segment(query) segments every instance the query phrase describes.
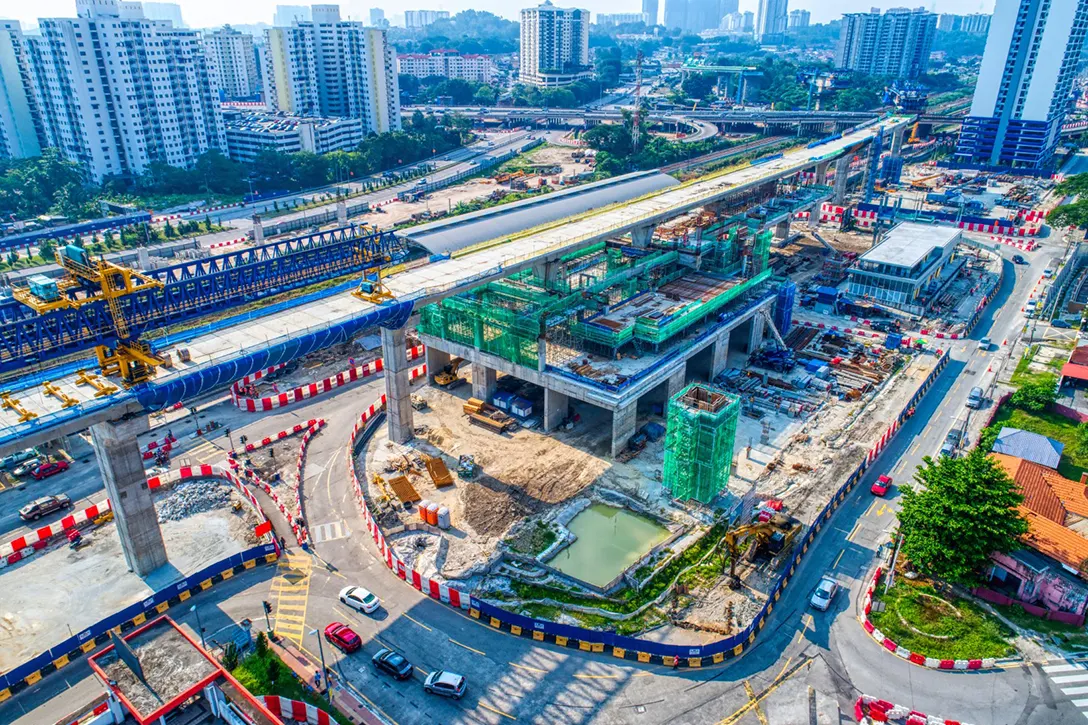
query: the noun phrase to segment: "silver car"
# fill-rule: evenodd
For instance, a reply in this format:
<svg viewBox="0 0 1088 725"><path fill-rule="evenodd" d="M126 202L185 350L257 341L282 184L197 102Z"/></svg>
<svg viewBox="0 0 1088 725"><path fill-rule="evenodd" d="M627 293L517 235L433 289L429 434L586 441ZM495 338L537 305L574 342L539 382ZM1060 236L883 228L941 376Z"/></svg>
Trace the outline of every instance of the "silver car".
<svg viewBox="0 0 1088 725"><path fill-rule="evenodd" d="M827 611L839 588L839 584L832 578L825 576L820 581L813 593L810 599L810 605L814 608L821 611Z"/></svg>

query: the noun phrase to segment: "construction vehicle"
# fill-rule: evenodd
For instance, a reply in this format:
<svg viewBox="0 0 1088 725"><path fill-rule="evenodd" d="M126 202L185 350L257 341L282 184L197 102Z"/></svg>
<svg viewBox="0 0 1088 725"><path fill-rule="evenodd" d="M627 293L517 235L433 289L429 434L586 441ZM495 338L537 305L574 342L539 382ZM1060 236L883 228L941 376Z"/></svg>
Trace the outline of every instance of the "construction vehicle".
<svg viewBox="0 0 1088 725"><path fill-rule="evenodd" d="M428 408L428 403L423 397L415 394L411 394L410 399L410 404L414 410L421 411Z"/></svg>
<svg viewBox="0 0 1088 725"><path fill-rule="evenodd" d="M449 362L443 369L434 375L432 379L434 383L440 387L447 389L452 389L467 381L464 378L458 377L457 373L460 367L464 363L464 359L460 357L456 357Z"/></svg>
<svg viewBox="0 0 1088 725"><path fill-rule="evenodd" d="M470 398L463 406L463 412L469 416L471 422L500 434L509 431L514 433L520 426L516 419L508 415L494 406L475 398Z"/></svg>
<svg viewBox="0 0 1088 725"><path fill-rule="evenodd" d="M734 589L739 586L739 580L736 575L736 564L739 557L743 555L746 560L751 560L764 549L773 556L787 549L801 530L801 524L796 518L781 512L773 514L767 521L759 521L735 527L726 532L723 540L730 558L730 566L727 584ZM750 545L742 552L741 547L746 541Z"/></svg>
<svg viewBox="0 0 1088 725"><path fill-rule="evenodd" d="M617 461L622 462L626 462L634 458L645 449L648 441L648 437L646 433L641 431L629 438L626 448L617 455Z"/></svg>

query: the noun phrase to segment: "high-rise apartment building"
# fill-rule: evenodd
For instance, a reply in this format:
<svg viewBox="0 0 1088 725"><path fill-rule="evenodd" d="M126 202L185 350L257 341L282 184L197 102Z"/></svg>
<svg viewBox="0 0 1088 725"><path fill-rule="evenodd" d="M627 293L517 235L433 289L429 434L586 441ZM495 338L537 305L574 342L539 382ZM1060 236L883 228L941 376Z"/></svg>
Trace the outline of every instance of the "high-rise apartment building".
<svg viewBox="0 0 1088 725"><path fill-rule="evenodd" d="M757 11L755 31L756 38L760 43L773 44L782 41L788 28L788 0L759 0Z"/></svg>
<svg viewBox="0 0 1088 725"><path fill-rule="evenodd" d="M469 80L489 84L494 80L495 66L489 55L462 54L451 50L435 50L428 53L398 54L397 59L399 73L421 78L440 76L445 78Z"/></svg>
<svg viewBox="0 0 1088 725"><path fill-rule="evenodd" d="M264 52L265 100L271 109L299 116L317 116L361 118L368 132L381 133L401 128L395 52L383 29L368 27L359 21L341 21L338 5L315 5L312 9L312 20L266 30L266 48Z"/></svg>
<svg viewBox="0 0 1088 725"><path fill-rule="evenodd" d="M253 36L237 31L228 25L214 31L205 31L204 36L205 48L222 98L228 100L252 99L261 93L261 83L258 71L258 60Z"/></svg>
<svg viewBox="0 0 1088 725"><path fill-rule="evenodd" d="M647 17L647 25L652 26L658 24L659 8L659 4L658 0L642 0L642 13Z"/></svg>
<svg viewBox="0 0 1088 725"><path fill-rule="evenodd" d="M449 19L450 15L449 11L419 10L409 10L405 12L405 27L411 29L420 29L428 26L442 19Z"/></svg>
<svg viewBox="0 0 1088 725"><path fill-rule="evenodd" d="M810 25L810 11L801 9L793 9L789 14L788 29L797 29L808 28Z"/></svg>
<svg viewBox="0 0 1088 725"><path fill-rule="evenodd" d="M593 77L589 54L589 39L590 11L581 9L567 9L554 7L549 0L545 0L539 7L520 10L520 59L519 80L523 83L540 86L554 87L566 85Z"/></svg>
<svg viewBox="0 0 1088 725"><path fill-rule="evenodd" d="M952 32L961 32L978 35L984 35L988 33L992 16L988 14L977 13L977 14L962 15L944 14L940 15L938 22L938 30Z"/></svg>
<svg viewBox="0 0 1088 725"><path fill-rule="evenodd" d="M963 164L1041 169L1049 166L1058 143L1062 122L1071 105L1072 86L1088 26L1088 3L1083 0L1052 0L1044 4L1031 0L997 0L969 114L964 121L955 156Z"/></svg>
<svg viewBox="0 0 1088 725"><path fill-rule="evenodd" d="M154 2L142 2L144 17L150 20L155 20L170 21L175 28L185 28L189 27L183 22L181 8L177 3Z"/></svg>
<svg viewBox="0 0 1088 725"><path fill-rule="evenodd" d="M715 29L719 27L724 16L737 10L738 6L738 0L666 0L664 26L671 28L678 28L687 32L696 33L710 29Z"/></svg>
<svg viewBox="0 0 1088 725"><path fill-rule="evenodd" d="M598 26L605 27L613 27L627 24L638 23L648 24L648 17L643 13L618 13L616 14L598 14L595 21Z"/></svg>
<svg viewBox="0 0 1088 725"><path fill-rule="evenodd" d="M11 20L0 20L0 158L24 158L40 155L39 129L36 123L37 113L26 46L19 22Z"/></svg>
<svg viewBox="0 0 1088 725"><path fill-rule="evenodd" d="M144 19L139 3L114 0L76 0L77 18L39 19L40 35L26 38L44 145L57 147L66 158L84 164L91 176L98 180L108 175L131 175L143 172L152 161L187 167L206 151L225 148L225 133L215 87L200 35L196 31L174 28L169 22Z"/></svg>
<svg viewBox="0 0 1088 725"><path fill-rule="evenodd" d="M277 5L273 19L273 26L278 27L284 27L289 26L294 22L309 22L312 18L310 6L298 5Z"/></svg>
<svg viewBox="0 0 1088 725"><path fill-rule="evenodd" d="M868 74L889 76L900 79L916 78L926 71L936 29L937 16L921 8L911 10L904 8L892 8L882 14L875 8L869 13L853 13L844 15L835 59L836 67Z"/></svg>
<svg viewBox="0 0 1088 725"><path fill-rule="evenodd" d="M385 16L384 10L379 8L371 8L369 12L370 24L371 26L381 28L389 28L389 23Z"/></svg>

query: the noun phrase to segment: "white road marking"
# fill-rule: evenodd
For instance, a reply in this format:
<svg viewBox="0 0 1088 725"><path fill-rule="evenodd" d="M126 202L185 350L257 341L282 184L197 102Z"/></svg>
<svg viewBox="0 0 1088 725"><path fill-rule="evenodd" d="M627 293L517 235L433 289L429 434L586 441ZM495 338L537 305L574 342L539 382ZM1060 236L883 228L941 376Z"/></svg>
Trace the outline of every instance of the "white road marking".
<svg viewBox="0 0 1088 725"><path fill-rule="evenodd" d="M1073 671L1081 671L1086 669L1084 665L1076 664L1063 664L1059 665L1053 665L1045 666L1042 668L1045 673L1050 674L1054 674Z"/></svg>
<svg viewBox="0 0 1088 725"><path fill-rule="evenodd" d="M351 529L342 521L335 521L329 523L311 526L310 531L312 541L316 544L325 541L333 541L351 536Z"/></svg>
<svg viewBox="0 0 1088 725"><path fill-rule="evenodd" d="M1088 672L1084 672L1080 674L1056 677L1051 678L1055 684L1064 684L1080 682L1088 682Z"/></svg>
<svg viewBox="0 0 1088 725"><path fill-rule="evenodd" d="M1062 688L1063 694L1070 695L1083 695L1088 694L1088 687L1073 687L1071 688Z"/></svg>

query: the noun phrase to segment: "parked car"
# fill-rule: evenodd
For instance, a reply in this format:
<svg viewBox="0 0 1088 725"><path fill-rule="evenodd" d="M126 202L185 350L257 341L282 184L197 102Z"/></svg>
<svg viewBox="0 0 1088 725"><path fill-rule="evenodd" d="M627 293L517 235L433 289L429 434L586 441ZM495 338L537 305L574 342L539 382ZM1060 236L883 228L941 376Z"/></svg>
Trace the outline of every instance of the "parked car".
<svg viewBox="0 0 1088 725"><path fill-rule="evenodd" d="M835 580L828 576L823 576L819 582L810 599L810 605L814 608L821 611L827 611L831 604L839 588L839 584Z"/></svg>
<svg viewBox="0 0 1088 725"><path fill-rule="evenodd" d="M380 602L376 596L368 590L362 587L354 586L348 586L341 590L339 594L339 601L349 607L368 614L377 610L380 606Z"/></svg>
<svg viewBox="0 0 1088 725"><path fill-rule="evenodd" d="M955 457L956 450L956 446L949 442L945 442L941 448L939 452L940 456L952 458Z"/></svg>
<svg viewBox="0 0 1088 725"><path fill-rule="evenodd" d="M456 673L438 670L428 675L424 683L425 692L455 699L460 699L464 694L467 688L466 678Z"/></svg>
<svg viewBox="0 0 1088 725"><path fill-rule="evenodd" d="M14 468L12 474L17 477L23 477L29 475L35 469L47 461L46 457L40 456L37 456L25 461Z"/></svg>
<svg viewBox="0 0 1088 725"><path fill-rule="evenodd" d="M64 494L59 494L38 498L20 509L19 514L24 521L36 521L42 517L61 510L65 510L72 507L72 502L68 496Z"/></svg>
<svg viewBox="0 0 1088 725"><path fill-rule="evenodd" d="M984 399L983 388L975 386L970 391L966 403L967 407L975 409L981 408Z"/></svg>
<svg viewBox="0 0 1088 725"><path fill-rule="evenodd" d="M9 469L38 456L39 454L36 448L31 447L14 453L7 456L0 460L0 468L5 469Z"/></svg>
<svg viewBox="0 0 1088 725"><path fill-rule="evenodd" d="M991 346L991 341L989 337L984 337L979 340L978 345L978 350L983 351L989 351Z"/></svg>
<svg viewBox="0 0 1088 725"><path fill-rule="evenodd" d="M873 483L871 487L871 493L877 496L883 496L886 494L892 483L892 478L884 474L881 474L876 482Z"/></svg>
<svg viewBox="0 0 1088 725"><path fill-rule="evenodd" d="M1012 261L1018 265L1024 265L1028 263L1022 255L1017 254L1012 257Z"/></svg>
<svg viewBox="0 0 1088 725"><path fill-rule="evenodd" d="M372 657L372 663L377 670L386 672L399 680L403 680L408 679L412 676L413 668L412 664L402 655L388 648L383 648Z"/></svg>
<svg viewBox="0 0 1088 725"><path fill-rule="evenodd" d="M1051 327L1057 328L1068 329L1072 327L1071 323L1068 322L1062 319L1056 319L1050 322Z"/></svg>
<svg viewBox="0 0 1088 725"><path fill-rule="evenodd" d="M59 460L57 461L47 461L41 464L32 470L29 474L36 480L41 480L69 469L70 465L66 460Z"/></svg>
<svg viewBox="0 0 1088 725"><path fill-rule="evenodd" d="M362 644L361 639L349 626L339 622L333 622L325 628L324 635L326 640L346 654L359 650Z"/></svg>

